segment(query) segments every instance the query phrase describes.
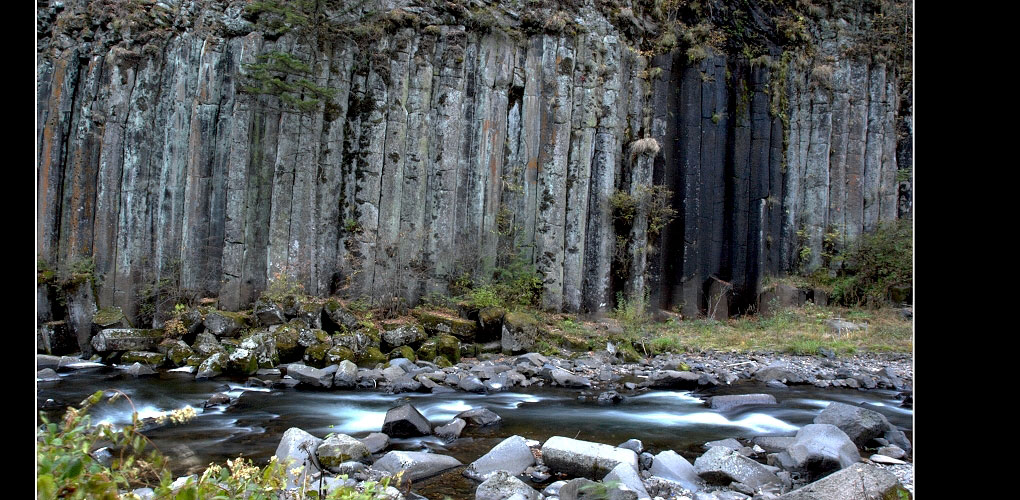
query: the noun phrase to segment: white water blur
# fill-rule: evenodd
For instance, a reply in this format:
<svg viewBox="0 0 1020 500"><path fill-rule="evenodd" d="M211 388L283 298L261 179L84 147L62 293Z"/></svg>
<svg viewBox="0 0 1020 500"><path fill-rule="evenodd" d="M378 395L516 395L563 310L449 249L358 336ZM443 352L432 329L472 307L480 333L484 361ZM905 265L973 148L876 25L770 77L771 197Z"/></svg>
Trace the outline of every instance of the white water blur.
<svg viewBox="0 0 1020 500"><path fill-rule="evenodd" d="M615 410L610 410L603 413L621 420L639 423L673 426L704 426L704 425L739 428L758 433L775 433L797 431L799 427L762 413L751 413L732 420L720 413L705 411L686 413L654 412L631 413Z"/></svg>

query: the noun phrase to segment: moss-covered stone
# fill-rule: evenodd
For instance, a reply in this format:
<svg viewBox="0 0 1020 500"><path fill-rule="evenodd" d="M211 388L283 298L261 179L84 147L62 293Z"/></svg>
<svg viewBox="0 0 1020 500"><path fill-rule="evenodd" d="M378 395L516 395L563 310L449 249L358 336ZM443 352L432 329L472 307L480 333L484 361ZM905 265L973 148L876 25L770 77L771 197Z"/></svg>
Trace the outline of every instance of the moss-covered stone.
<svg viewBox="0 0 1020 500"><path fill-rule="evenodd" d="M389 360L400 358L405 358L413 362L417 360L417 357L414 350L408 345L404 345L395 348L388 353L387 358Z"/></svg>
<svg viewBox="0 0 1020 500"><path fill-rule="evenodd" d="M326 364L327 366L335 364L339 364L345 360L353 362L357 359L356 353L351 349L342 345L335 345L326 352Z"/></svg>
<svg viewBox="0 0 1020 500"><path fill-rule="evenodd" d="M277 351L281 362L290 362L300 360L305 348L298 343L300 331L292 325L282 325L273 332L276 343Z"/></svg>
<svg viewBox="0 0 1020 500"><path fill-rule="evenodd" d="M333 345L323 342L314 344L306 348L304 354L303 359L306 365L318 368L322 368L326 366L326 354Z"/></svg>
<svg viewBox="0 0 1020 500"><path fill-rule="evenodd" d="M454 365L444 356L438 356L433 359L433 363L437 365L440 368L444 368L449 367Z"/></svg>
<svg viewBox="0 0 1020 500"><path fill-rule="evenodd" d="M461 355L460 348L461 342L454 335L441 334L436 337L437 343L436 349L437 355L445 357L455 364L459 362Z"/></svg>
<svg viewBox="0 0 1020 500"><path fill-rule="evenodd" d="M461 358L472 358L477 356L478 352L478 344L472 343L462 343L460 347Z"/></svg>
<svg viewBox="0 0 1020 500"><path fill-rule="evenodd" d="M643 358L632 345L630 342L623 342L617 345L618 352L625 363L633 363L640 362Z"/></svg>
<svg viewBox="0 0 1020 500"><path fill-rule="evenodd" d="M241 330L248 326L248 315L244 313L218 310L213 310L206 314L204 318L204 324L207 331L218 337L234 337L240 334Z"/></svg>
<svg viewBox="0 0 1020 500"><path fill-rule="evenodd" d="M415 314L428 335L448 334L453 335L462 340L469 342L473 342L477 334L478 324L474 321L458 318L428 311L416 311Z"/></svg>
<svg viewBox="0 0 1020 500"><path fill-rule="evenodd" d="M120 307L113 306L104 308L97 310L93 316L93 324L101 329L110 328L130 328L130 325Z"/></svg>
<svg viewBox="0 0 1020 500"><path fill-rule="evenodd" d="M417 351L418 358L425 360L429 360L435 358L437 355L437 348L438 340L434 337L432 337L423 342Z"/></svg>
<svg viewBox="0 0 1020 500"><path fill-rule="evenodd" d="M164 338L164 329L105 329L91 339L91 346L96 352L127 351L131 350L146 351L154 351Z"/></svg>
<svg viewBox="0 0 1020 500"><path fill-rule="evenodd" d="M168 339L159 345L159 351L165 354L169 363L176 367L184 366L189 358L195 354L194 350L189 347L186 343L180 340L174 340Z"/></svg>
<svg viewBox="0 0 1020 500"><path fill-rule="evenodd" d="M517 354L530 351L533 349L538 337L539 321L537 317L531 314L519 312L512 312L505 315L503 328L501 338L501 346L503 354Z"/></svg>
<svg viewBox="0 0 1020 500"><path fill-rule="evenodd" d="M372 346L368 346L358 357L357 363L359 367L373 367L380 363L385 363L387 360L386 356L376 347Z"/></svg>
<svg viewBox="0 0 1020 500"><path fill-rule="evenodd" d="M322 326L328 330L343 332L351 332L358 326L358 318L348 310L336 299L329 299L323 306L323 310L328 321Z"/></svg>
<svg viewBox="0 0 1020 500"><path fill-rule="evenodd" d="M121 364L131 364L138 362L153 367L158 367L163 365L166 360L166 355L158 352L136 351L127 351L121 357Z"/></svg>

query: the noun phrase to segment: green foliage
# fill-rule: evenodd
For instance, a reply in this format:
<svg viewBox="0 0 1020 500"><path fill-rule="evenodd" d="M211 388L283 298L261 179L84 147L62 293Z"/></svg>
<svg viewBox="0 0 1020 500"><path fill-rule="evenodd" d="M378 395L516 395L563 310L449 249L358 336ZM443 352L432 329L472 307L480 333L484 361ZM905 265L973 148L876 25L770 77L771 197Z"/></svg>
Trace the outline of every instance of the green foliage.
<svg viewBox="0 0 1020 500"><path fill-rule="evenodd" d="M311 66L290 54L282 52L269 52L258 57L260 62L245 65L247 83L240 88L246 93L276 96L284 103L301 112L309 112L318 110L323 101L334 97L337 90L315 84L311 79L313 72Z"/></svg>
<svg viewBox="0 0 1020 500"><path fill-rule="evenodd" d="M613 218L620 222L631 223L636 213L638 206L638 201L636 198L625 191L617 189L609 198L610 206L612 210Z"/></svg>
<svg viewBox="0 0 1020 500"><path fill-rule="evenodd" d="M81 403L79 408L69 408L60 422L51 422L41 413L39 419L42 424L37 432L37 498L56 498L81 499L87 498L116 499L120 489L132 489L147 485L151 486L170 481L170 474L167 462L156 450L144 453L149 442L137 429L140 422L136 412L132 416L132 423L118 430L106 425L92 426L87 411L104 399L104 391L98 391ZM89 454L99 448L98 443L103 443L112 450L114 455L108 467ZM117 391L109 400L115 400L124 394Z"/></svg>
<svg viewBox="0 0 1020 500"><path fill-rule="evenodd" d="M197 479L193 478L176 490L170 488L173 482L167 460L138 429L141 422L136 411L132 413L132 423L120 429L107 425L91 425L88 411L106 397L103 391L97 391L76 408L69 408L61 421L52 423L40 413L41 425L37 431L36 474L37 499L103 499L138 498L129 493L123 496L120 492L143 487L152 487L156 499L167 500L219 498L226 499L278 499L287 485L287 466L273 457L265 467L259 467L249 459L238 458L226 461L226 467L212 463ZM347 486L335 489L327 495L317 488L318 484L306 480L299 492L288 499L382 500L392 478L384 478L381 482L365 481L359 489ZM157 421L179 424L195 417L194 409L184 408L159 417ZM110 449L113 455L108 467L91 455L101 445ZM113 395L106 400L111 403L122 397L130 401L121 391L113 391ZM400 473L394 478L400 482Z"/></svg>
<svg viewBox="0 0 1020 500"><path fill-rule="evenodd" d="M537 306L542 293L543 281L533 266L522 258L517 258L506 265L494 268L491 281L483 284L475 284L469 280L465 282L458 282L466 292L462 296L475 308L492 307L501 307L510 311Z"/></svg>
<svg viewBox="0 0 1020 500"><path fill-rule="evenodd" d="M835 278L830 279L828 284L832 287L832 299L838 303L855 306L864 305L876 306L886 301L892 289L898 287L912 287L913 251L911 220L899 220L893 223L884 224L872 233L864 235L840 256L843 266Z"/></svg>

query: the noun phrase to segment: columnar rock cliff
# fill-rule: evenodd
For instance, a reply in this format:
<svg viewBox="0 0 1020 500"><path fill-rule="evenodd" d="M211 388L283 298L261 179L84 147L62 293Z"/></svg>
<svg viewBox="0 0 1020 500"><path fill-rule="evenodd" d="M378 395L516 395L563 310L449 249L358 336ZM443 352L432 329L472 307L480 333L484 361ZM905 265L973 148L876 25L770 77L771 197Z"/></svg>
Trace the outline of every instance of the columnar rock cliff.
<svg viewBox="0 0 1020 500"><path fill-rule="evenodd" d="M869 42L887 2L837 2L808 18L791 18L803 41L773 35L783 27L762 6L745 13L766 36L750 55L723 44L661 43L665 18L642 12L641 4L429 2L257 2L198 0L51 1L38 9L38 257L53 267L94 262L98 304L120 306L131 319L161 286L219 298L222 307L244 308L279 274L297 278L309 293L416 302L429 293L446 293L458 278L484 282L509 255L533 265L543 278L543 308L594 313L612 308L618 294L694 314L705 310L708 286L715 278L732 284L736 297L749 303L763 277L819 268L827 245L842 245L892 219L909 216L910 95L903 62L877 56Z"/></svg>

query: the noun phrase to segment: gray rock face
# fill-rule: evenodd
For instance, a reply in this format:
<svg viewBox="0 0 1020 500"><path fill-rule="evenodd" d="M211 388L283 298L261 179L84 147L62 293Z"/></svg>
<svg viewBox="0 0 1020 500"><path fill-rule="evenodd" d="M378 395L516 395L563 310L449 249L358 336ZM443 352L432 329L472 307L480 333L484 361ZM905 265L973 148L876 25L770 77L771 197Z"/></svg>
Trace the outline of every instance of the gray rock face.
<svg viewBox="0 0 1020 500"><path fill-rule="evenodd" d="M302 467L302 474L307 477L321 469L316 458L316 452L322 440L298 428L290 428L284 434L276 450L275 454L280 464L284 466L287 471L288 487L292 488L302 484L302 475L295 476L289 472Z"/></svg>
<svg viewBox="0 0 1020 500"><path fill-rule="evenodd" d="M402 470L406 472L404 477L413 482L433 476L451 468L463 465L460 461L452 457L432 453L401 451L390 451L373 464L371 468L394 474Z"/></svg>
<svg viewBox="0 0 1020 500"><path fill-rule="evenodd" d="M428 420L411 404L406 404L401 406L395 407L387 411L382 428L382 432L391 437L401 438L431 435L432 430Z"/></svg>
<svg viewBox="0 0 1020 500"><path fill-rule="evenodd" d="M238 334L239 330L245 326L243 319L239 317L234 313L229 313L222 311L213 311L206 314L204 322L206 331L217 337L234 337Z"/></svg>
<svg viewBox="0 0 1020 500"><path fill-rule="evenodd" d="M211 355L203 361L199 366L196 375L196 379L212 378L218 376L225 370L228 359L226 352L218 352Z"/></svg>
<svg viewBox="0 0 1020 500"><path fill-rule="evenodd" d="M134 322L143 286L173 276L181 288L217 297L228 310L253 302L279 275L293 280L314 296L343 293L380 299L405 298L411 306L429 292L448 292L449 276L490 277L501 250L517 248L541 275L543 308L603 312L613 307L611 276L620 271L631 299L647 291L654 306L699 309L710 275L731 274L736 297L766 273L819 267L827 224L850 240L898 216L897 131L910 117L910 106L900 107L899 75L892 64L858 60L844 53L844 46L874 23L871 12L846 16L835 34L835 19L810 19L813 53L785 46L806 62L776 78L770 68L713 51L696 64L673 64L671 56L654 59L628 50L646 36L645 20L603 8L547 8L532 13L468 12L454 25L441 6L415 6L413 15L433 30L405 26L383 36L318 44L292 33L273 33L240 15L240 6L193 1L175 9L172 20L151 16L129 32L100 21L85 29L65 20L86 16L87 5L64 1L62 10L40 18L37 72L37 255L50 265L94 259L98 303L120 306ZM652 223L646 209L638 210L622 247L630 265L614 270L615 230L611 196L618 188L634 198L654 181L673 191L672 205L688 224L664 227L653 254L646 255ZM292 94L250 94L248 66L282 52L309 66L290 76L336 92L300 107ZM584 37L552 32L530 33L526 22L582 18ZM769 112L775 86L784 89L786 109ZM336 325L354 326L327 304L326 313ZM684 256L676 273L664 272L676 255ZM727 96L732 88L748 89L738 103ZM339 22L354 26L361 9ZM703 166L670 170L662 164Z"/></svg>
<svg viewBox="0 0 1020 500"><path fill-rule="evenodd" d="M65 321L54 321L41 324L37 330L37 345L39 352L55 355L71 354L79 350L77 339L73 331L71 331Z"/></svg>
<svg viewBox="0 0 1020 500"><path fill-rule="evenodd" d="M725 411L742 406L749 405L773 405L777 404L776 398L769 394L743 394L741 395L727 395L715 396L711 398L710 407L721 411Z"/></svg>
<svg viewBox="0 0 1020 500"><path fill-rule="evenodd" d="M618 448L608 445L558 436L554 436L548 439L542 446L542 455L545 465L553 470L566 473L578 477L587 477L592 479L599 480L618 465L623 463L638 471L637 453L628 449Z"/></svg>
<svg viewBox="0 0 1020 500"><path fill-rule="evenodd" d="M777 490L781 487L782 482L776 475L757 462L738 453L732 449L720 446L716 446L695 460L694 467L700 477L704 479L710 484L727 485L732 482L741 482L756 491L765 488L773 488Z"/></svg>
<svg viewBox="0 0 1020 500"><path fill-rule="evenodd" d="M519 479L504 471L497 471L476 488L475 495L475 500L503 500L511 498L520 498L524 500L538 500L540 496L539 492L535 490Z"/></svg>
<svg viewBox="0 0 1020 500"><path fill-rule="evenodd" d="M785 383L800 383L804 382L803 377L798 374L795 368L784 362L779 361L761 368L753 374L754 379L764 382L775 381L779 381Z"/></svg>
<svg viewBox="0 0 1020 500"><path fill-rule="evenodd" d="M463 476L479 481L483 481L486 475L497 470L506 471L515 476L521 474L529 467L536 464L535 458L523 437L515 435L500 442L487 453L471 464L463 471Z"/></svg>
<svg viewBox="0 0 1020 500"><path fill-rule="evenodd" d="M779 497L780 500L815 500L830 499L865 500L883 498L904 498L908 497L896 495L898 490L905 494L910 495L892 473L867 464L854 464L848 467Z"/></svg>
<svg viewBox="0 0 1020 500"><path fill-rule="evenodd" d="M695 492L701 489L704 483L693 466L684 458L672 450L667 450L655 455L651 467L648 468L648 472L653 476L677 482L690 491Z"/></svg>
<svg viewBox="0 0 1020 500"><path fill-rule="evenodd" d="M811 424L801 428L797 433L793 442L787 450L778 454L780 465L785 469L790 470L803 471L813 477L847 467L860 461L860 455L857 448L847 435L837 427L829 424Z"/></svg>
<svg viewBox="0 0 1020 500"><path fill-rule="evenodd" d="M832 402L812 421L817 424L830 424L839 428L859 447L863 447L874 438L883 436L892 427L885 416L875 411L839 402Z"/></svg>

